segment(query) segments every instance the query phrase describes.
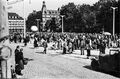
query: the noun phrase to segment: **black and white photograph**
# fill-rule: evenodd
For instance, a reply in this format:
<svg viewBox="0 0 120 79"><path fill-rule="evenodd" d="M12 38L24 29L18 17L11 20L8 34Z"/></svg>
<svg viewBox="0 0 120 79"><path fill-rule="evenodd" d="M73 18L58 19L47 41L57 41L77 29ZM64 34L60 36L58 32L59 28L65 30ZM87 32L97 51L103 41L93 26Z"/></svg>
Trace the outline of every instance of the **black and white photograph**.
<svg viewBox="0 0 120 79"><path fill-rule="evenodd" d="M120 0L0 0L0 79L120 79Z"/></svg>

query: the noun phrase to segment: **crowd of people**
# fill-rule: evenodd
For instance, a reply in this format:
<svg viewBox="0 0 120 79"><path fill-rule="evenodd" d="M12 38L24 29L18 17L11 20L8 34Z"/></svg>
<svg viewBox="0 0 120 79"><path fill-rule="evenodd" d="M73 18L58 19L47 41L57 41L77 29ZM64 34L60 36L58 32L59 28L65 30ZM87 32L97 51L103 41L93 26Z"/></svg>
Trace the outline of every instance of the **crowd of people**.
<svg viewBox="0 0 120 79"><path fill-rule="evenodd" d="M52 47L50 48L54 49L63 50L63 54L66 54L68 51L68 53L72 53L74 49L75 50L81 50L81 55L84 55L84 50L87 50L88 54L89 55L90 55L89 51L95 49L99 49L100 53L100 54L105 53L105 48L118 47L120 47L120 35L114 35L116 36L101 34L93 33L95 34L89 33L54 33L40 32L42 33L28 34L27 34L26 38L22 38L24 37L20 35L15 35L10 37L10 44L11 42L18 43L22 43L20 42L24 43L25 47L27 44L28 43L33 43L34 47L37 47L43 43L42 46L46 49L43 51L46 51L47 45L49 43L54 43Z"/></svg>

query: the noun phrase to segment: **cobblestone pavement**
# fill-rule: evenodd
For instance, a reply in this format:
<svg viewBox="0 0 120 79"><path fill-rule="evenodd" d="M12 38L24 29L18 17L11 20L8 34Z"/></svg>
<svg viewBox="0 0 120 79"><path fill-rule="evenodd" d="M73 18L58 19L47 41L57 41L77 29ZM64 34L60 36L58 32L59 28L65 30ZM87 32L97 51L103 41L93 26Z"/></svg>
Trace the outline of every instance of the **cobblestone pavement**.
<svg viewBox="0 0 120 79"><path fill-rule="evenodd" d="M116 77L108 74L96 71L91 70L89 64L90 66L90 61L91 61L90 59L86 59L86 56L80 56L79 53L69 54L63 55L59 53L62 51L52 50L47 51L47 54L44 54L42 53L43 49L42 47L37 48L33 48L33 47L30 43L27 47L23 47L23 44L20 44L21 48L22 46L24 50L24 56L25 58L29 58L30 61L29 61L27 65L25 65L25 69L22 72L23 74L24 75L19 78L36 79L120 79ZM14 50L15 48L15 46L19 44L14 45L16 44L11 44L11 46Z"/></svg>

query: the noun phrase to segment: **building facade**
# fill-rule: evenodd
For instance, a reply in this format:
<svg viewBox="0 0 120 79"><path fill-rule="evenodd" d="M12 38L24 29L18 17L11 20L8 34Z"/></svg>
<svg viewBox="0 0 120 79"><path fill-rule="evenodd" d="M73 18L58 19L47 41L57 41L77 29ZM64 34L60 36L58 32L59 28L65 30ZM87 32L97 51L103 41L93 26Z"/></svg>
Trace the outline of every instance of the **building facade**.
<svg viewBox="0 0 120 79"><path fill-rule="evenodd" d="M9 34L19 33L22 34L24 33L24 19L17 14L15 13L8 13L8 22L9 30Z"/></svg>
<svg viewBox="0 0 120 79"><path fill-rule="evenodd" d="M42 13L42 18L43 30L44 30L45 25L48 19L49 20L53 18L57 18L58 20L60 13L59 9L57 10L48 10L46 6L45 1L43 1L42 10L41 9Z"/></svg>
<svg viewBox="0 0 120 79"><path fill-rule="evenodd" d="M0 38L2 38L8 35L9 35L8 28L8 19L7 16L8 18L7 5L7 1L5 0L0 0Z"/></svg>

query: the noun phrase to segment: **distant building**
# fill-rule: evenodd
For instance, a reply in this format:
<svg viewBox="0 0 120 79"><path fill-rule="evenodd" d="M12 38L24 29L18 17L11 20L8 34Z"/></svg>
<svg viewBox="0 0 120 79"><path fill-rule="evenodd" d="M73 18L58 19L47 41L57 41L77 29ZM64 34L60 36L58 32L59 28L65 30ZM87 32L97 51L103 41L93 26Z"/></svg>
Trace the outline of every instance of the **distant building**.
<svg viewBox="0 0 120 79"><path fill-rule="evenodd" d="M15 13L8 13L8 22L9 30L9 34L19 33L23 34L24 32L24 19L17 14Z"/></svg>
<svg viewBox="0 0 120 79"><path fill-rule="evenodd" d="M101 3L111 2L116 1L118 0L100 0Z"/></svg>
<svg viewBox="0 0 120 79"><path fill-rule="evenodd" d="M42 10L41 9L42 13L42 18L43 30L47 21L48 20L49 20L54 17L55 18L59 18L60 13L58 8L58 10L47 10L46 6L45 1L43 1Z"/></svg>

